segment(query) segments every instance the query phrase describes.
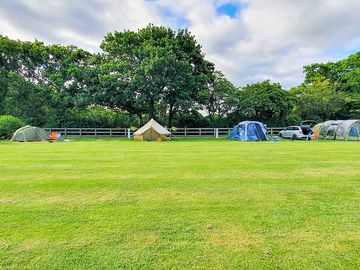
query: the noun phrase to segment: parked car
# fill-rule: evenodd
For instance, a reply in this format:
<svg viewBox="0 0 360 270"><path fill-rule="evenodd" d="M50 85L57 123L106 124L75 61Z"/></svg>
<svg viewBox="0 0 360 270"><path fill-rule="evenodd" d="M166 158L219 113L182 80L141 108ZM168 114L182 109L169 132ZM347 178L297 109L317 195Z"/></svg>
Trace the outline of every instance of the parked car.
<svg viewBox="0 0 360 270"><path fill-rule="evenodd" d="M282 138L289 138L294 140L299 139L307 139L308 137L308 135L305 135L303 131L300 126L288 126L283 130L279 132L279 137Z"/></svg>

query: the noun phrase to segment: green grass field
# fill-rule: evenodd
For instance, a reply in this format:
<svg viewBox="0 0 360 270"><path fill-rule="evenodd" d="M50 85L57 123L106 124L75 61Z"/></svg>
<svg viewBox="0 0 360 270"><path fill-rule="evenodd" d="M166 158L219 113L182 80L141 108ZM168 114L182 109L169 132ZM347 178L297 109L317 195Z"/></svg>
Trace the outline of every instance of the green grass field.
<svg viewBox="0 0 360 270"><path fill-rule="evenodd" d="M180 140L160 143L138 142L123 140L83 140L64 143L20 143L0 142L0 269L189 269L355 269L360 267L360 142L316 142L294 141L245 143L225 140Z"/></svg>

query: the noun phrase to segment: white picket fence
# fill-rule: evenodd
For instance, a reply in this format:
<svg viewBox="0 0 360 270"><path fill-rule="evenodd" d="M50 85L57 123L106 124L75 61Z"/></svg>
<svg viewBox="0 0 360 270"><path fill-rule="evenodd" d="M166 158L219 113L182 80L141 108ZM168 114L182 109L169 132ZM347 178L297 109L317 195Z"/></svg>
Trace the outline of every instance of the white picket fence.
<svg viewBox="0 0 360 270"><path fill-rule="evenodd" d="M118 138L131 138L134 131L128 128L45 128L46 131L60 133L63 138L103 138L107 137ZM208 138L206 137L222 138L227 137L232 128L177 128L170 131L172 137L186 138ZM280 133L278 132L284 128L280 127L274 127L272 128L268 128L268 135L272 136L276 136Z"/></svg>

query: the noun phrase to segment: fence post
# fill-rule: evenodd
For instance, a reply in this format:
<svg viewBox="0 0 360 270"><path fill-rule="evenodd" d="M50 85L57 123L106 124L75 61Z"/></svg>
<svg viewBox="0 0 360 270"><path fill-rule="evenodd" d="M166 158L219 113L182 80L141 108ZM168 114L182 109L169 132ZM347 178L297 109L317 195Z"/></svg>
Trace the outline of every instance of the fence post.
<svg viewBox="0 0 360 270"><path fill-rule="evenodd" d="M218 134L218 128L216 128L215 131L215 137L218 138L219 136L218 137L219 132Z"/></svg>
<svg viewBox="0 0 360 270"><path fill-rule="evenodd" d="M79 138L83 137L82 136L82 129L80 127L79 132Z"/></svg>
<svg viewBox="0 0 360 270"><path fill-rule="evenodd" d="M64 131L64 135L66 139L67 137L67 129L65 127Z"/></svg>
<svg viewBox="0 0 360 270"><path fill-rule="evenodd" d="M127 132L127 136L129 140L131 137L130 130L128 127Z"/></svg>
<svg viewBox="0 0 360 270"><path fill-rule="evenodd" d="M188 136L187 135L187 128L185 126L184 133L184 137Z"/></svg>
<svg viewBox="0 0 360 270"><path fill-rule="evenodd" d="M95 128L95 138L97 138L97 128Z"/></svg>
<svg viewBox="0 0 360 270"><path fill-rule="evenodd" d="M273 128L270 128L270 132L272 138L273 136Z"/></svg>
<svg viewBox="0 0 360 270"><path fill-rule="evenodd" d="M112 136L112 128L110 128L110 134L109 132L111 138Z"/></svg>
<svg viewBox="0 0 360 270"><path fill-rule="evenodd" d="M201 137L202 133L201 132L201 128L199 128L199 137Z"/></svg>

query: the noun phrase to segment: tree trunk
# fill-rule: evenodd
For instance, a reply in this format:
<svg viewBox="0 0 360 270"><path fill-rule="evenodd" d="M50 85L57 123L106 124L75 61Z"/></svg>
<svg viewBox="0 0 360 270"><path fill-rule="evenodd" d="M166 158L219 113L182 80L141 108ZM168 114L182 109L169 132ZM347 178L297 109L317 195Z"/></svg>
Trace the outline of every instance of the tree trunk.
<svg viewBox="0 0 360 270"><path fill-rule="evenodd" d="M143 124L144 124L142 114L140 113L136 115L139 117L141 127Z"/></svg>
<svg viewBox="0 0 360 270"><path fill-rule="evenodd" d="M170 104L169 112L168 123L168 127L171 127L173 118L174 116L174 112L175 114L174 109L174 104Z"/></svg>
<svg viewBox="0 0 360 270"><path fill-rule="evenodd" d="M209 119L212 126L213 126L214 120L214 114L213 113L209 113Z"/></svg>
<svg viewBox="0 0 360 270"><path fill-rule="evenodd" d="M214 118L214 113L213 113L214 111L212 107L210 106L207 107L207 108L209 115L208 114L211 126L213 126Z"/></svg>
<svg viewBox="0 0 360 270"><path fill-rule="evenodd" d="M151 98L149 104L149 117L150 119L155 117L155 103L153 98Z"/></svg>

